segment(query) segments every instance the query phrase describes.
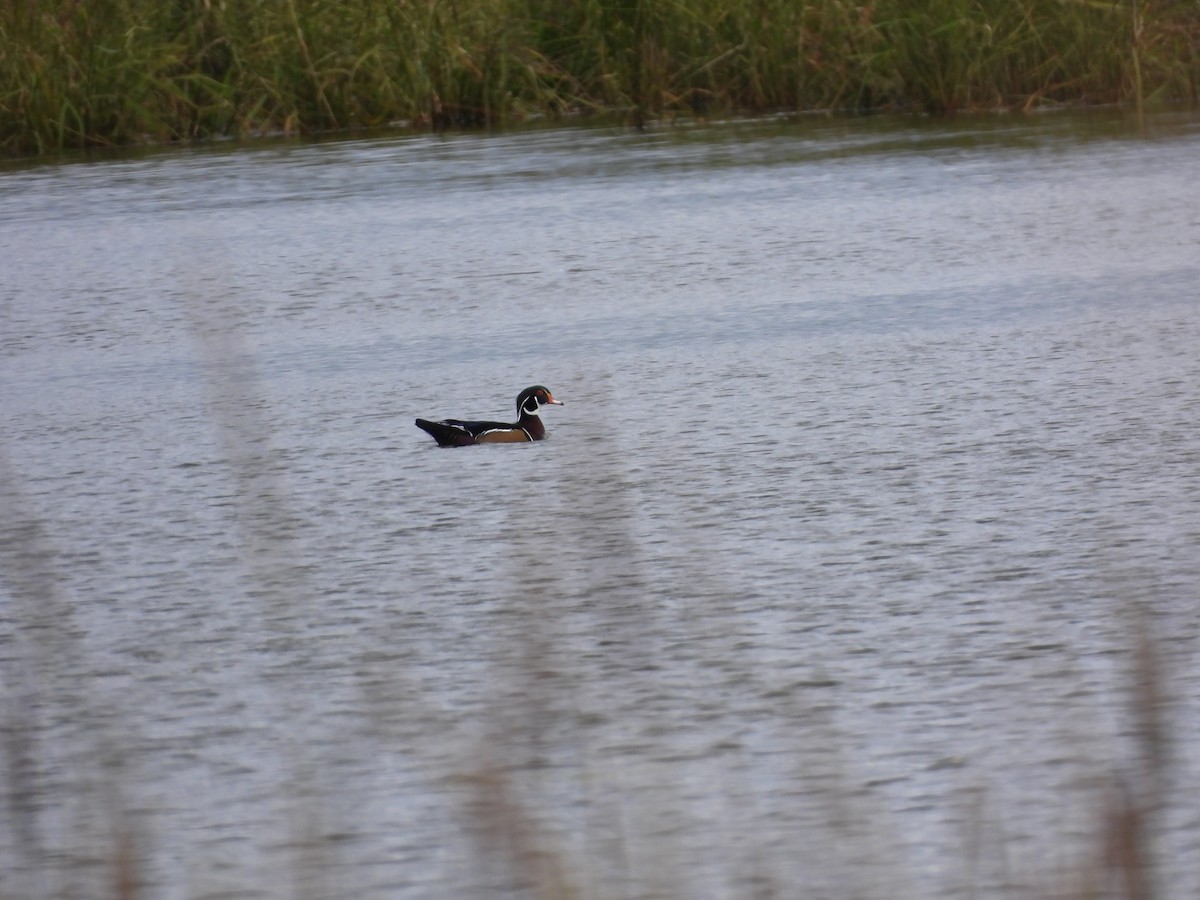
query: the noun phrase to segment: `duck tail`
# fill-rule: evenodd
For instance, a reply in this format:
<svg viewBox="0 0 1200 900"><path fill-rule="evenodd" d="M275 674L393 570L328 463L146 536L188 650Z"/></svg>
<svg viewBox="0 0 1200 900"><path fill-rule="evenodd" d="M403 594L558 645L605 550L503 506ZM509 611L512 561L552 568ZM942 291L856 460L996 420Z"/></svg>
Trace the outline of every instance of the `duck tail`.
<svg viewBox="0 0 1200 900"><path fill-rule="evenodd" d="M446 423L416 418L415 425L425 431L437 441L438 445L443 447L466 446L476 443L474 437L464 428L456 427Z"/></svg>

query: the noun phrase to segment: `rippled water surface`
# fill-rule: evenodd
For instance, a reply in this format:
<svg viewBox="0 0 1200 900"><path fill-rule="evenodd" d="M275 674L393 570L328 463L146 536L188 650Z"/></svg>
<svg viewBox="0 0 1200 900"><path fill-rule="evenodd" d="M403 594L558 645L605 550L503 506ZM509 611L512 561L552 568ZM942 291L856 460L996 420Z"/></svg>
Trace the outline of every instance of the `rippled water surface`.
<svg viewBox="0 0 1200 900"><path fill-rule="evenodd" d="M1200 128L1195 120L1154 120L1143 136L1114 117L738 124L650 131L574 130L219 148L0 170L0 676L4 681L0 893L7 897L118 897L129 877L151 898L687 897L1028 897L1105 881L1105 823L1123 783L1147 811L1145 837L1162 897L1200 894L1200 436ZM545 383L566 403L545 411L548 441L441 451L411 424L415 416L509 417L519 389Z"/></svg>

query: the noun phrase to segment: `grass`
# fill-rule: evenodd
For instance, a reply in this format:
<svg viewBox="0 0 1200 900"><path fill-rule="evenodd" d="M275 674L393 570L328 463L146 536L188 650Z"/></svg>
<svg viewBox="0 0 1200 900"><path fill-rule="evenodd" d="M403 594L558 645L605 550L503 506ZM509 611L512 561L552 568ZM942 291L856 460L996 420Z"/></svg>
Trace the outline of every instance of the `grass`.
<svg viewBox="0 0 1200 900"><path fill-rule="evenodd" d="M207 0L48 0L0 4L0 152L10 155L38 154L69 148L273 133L306 133L401 124L413 127L476 126L587 111L618 112L637 124L653 117L774 110L916 110L940 113L984 107L1029 108L1045 103L1196 104L1200 95L1200 7L1190 0L885 0L860 5L834 0L800 4L787 0L354 0L265 0L252 4Z"/></svg>

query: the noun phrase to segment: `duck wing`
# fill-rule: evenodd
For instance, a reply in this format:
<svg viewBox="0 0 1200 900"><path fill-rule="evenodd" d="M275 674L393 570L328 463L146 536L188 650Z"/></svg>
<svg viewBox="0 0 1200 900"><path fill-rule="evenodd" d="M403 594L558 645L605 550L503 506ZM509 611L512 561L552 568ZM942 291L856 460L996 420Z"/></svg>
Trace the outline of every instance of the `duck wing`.
<svg viewBox="0 0 1200 900"><path fill-rule="evenodd" d="M440 446L468 446L476 443L478 438L487 432L500 431L511 431L516 427L511 423L488 421L472 421L456 419L448 419L437 421L417 419L415 424L433 437Z"/></svg>

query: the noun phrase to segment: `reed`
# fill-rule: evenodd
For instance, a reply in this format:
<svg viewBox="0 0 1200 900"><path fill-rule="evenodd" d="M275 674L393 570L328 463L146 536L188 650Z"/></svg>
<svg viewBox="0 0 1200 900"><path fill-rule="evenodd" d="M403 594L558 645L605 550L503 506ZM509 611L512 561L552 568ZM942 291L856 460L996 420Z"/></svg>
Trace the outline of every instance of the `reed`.
<svg viewBox="0 0 1200 900"><path fill-rule="evenodd" d="M472 872L495 891L556 900L616 896L689 897L690 878L674 843L689 826L648 829L638 821L639 800L622 779L594 764L614 735L632 734L619 727L602 739L583 725L576 692L596 672L562 641L543 601L557 588L547 580L514 595L504 615L515 618L508 655L521 664L499 669L510 681L487 711L485 738L445 726L463 712L429 693L427 673L408 672L401 657L366 653L335 666L370 699L356 724L349 708L328 707L341 741L380 740L379 773L394 773L397 759L412 759L445 803L462 805L473 842ZM126 721L89 672L103 672L108 659L90 659L89 635L56 568L65 557L0 445L0 549L9 633L0 663L6 702L0 705L0 788L7 805L0 845L17 850L16 872L5 872L6 897L149 897L155 814L124 794L145 777L129 749L143 741L118 737ZM1002 828L978 810L969 821L967 879L957 896L1054 896L1076 900L1147 900L1184 894L1158 885L1170 791L1179 778L1174 754L1182 712L1150 604L1127 606L1128 718L1108 788L1083 859L1053 876L1011 872ZM199 352L205 362L207 403L219 449L214 461L229 468L233 481L231 526L244 548L263 635L274 632L297 654L306 655L311 610L323 600L304 549L293 541L291 498L270 448L273 442L248 348L227 310L199 300L187 310ZM274 663L277 673L257 687L288 712L271 726L290 778L279 790L296 792L279 809L293 808L295 871L254 871L278 896L353 896L356 882L380 891L378 873L427 858L425 846L407 858L404 830L396 832L383 862L339 850L358 835L320 828L323 808L341 789L338 766L325 767L308 755L303 713L330 675L328 669ZM787 882L773 866L799 852L766 818L736 842L729 822L695 821L706 846L723 848L722 865L746 897L814 896L805 881ZM877 852L868 829L852 829L847 820L872 812L864 785L838 781L840 761L825 775L842 795L824 826L804 832L803 842L834 847L857 841L859 861ZM578 516L579 533L564 535L566 547L603 521L604 543L624 567L637 540L627 528L636 499L620 489L600 502L608 517ZM657 632L655 604L598 604L597 633L607 639ZM572 843L551 825L564 796L553 783L555 769L574 771L576 804L595 809L594 821L573 820L586 839ZM892 883L857 882L849 870L843 896L906 896L902 864ZM686 760L648 756L643 764L665 783L685 784ZM800 721L830 747L845 739L814 705ZM756 780L747 797L779 776L779 768L749 753L743 777ZM175 872L198 871L227 851L205 838ZM630 673L639 685L656 677L656 639L641 647L644 662ZM154 728L145 742L156 754L192 740L187 729L162 739ZM174 750L204 784L211 759L189 748ZM511 547L522 568L536 563L532 544ZM147 670L138 678L192 677L190 665L172 674ZM619 484L598 468L579 483ZM77 844L56 819L79 819ZM784 707L797 684L768 696ZM275 826L270 810L253 817L267 831ZM394 787L397 808L412 786L402 781ZM1005 771L984 771L980 778L1002 784ZM237 710L210 688L215 708ZM1185 857L1188 884L1195 884L1193 855ZM699 710L682 703L674 714L693 718ZM721 780L696 788L720 797ZM165 887L195 893L196 884L181 881ZM340 94L321 85L332 111ZM597 495L578 493L584 511ZM792 786L788 795L801 802L806 791ZM258 891L258 880L231 893ZM435 723L425 732L413 728L412 722ZM798 745L796 765L810 764ZM238 832L221 823L205 830ZM131 718L130 736L145 725ZM630 864L641 853L650 866ZM780 714L764 707L764 722ZM315 85L309 101L321 108ZM292 63L306 69L302 53Z"/></svg>
<svg viewBox="0 0 1200 900"><path fill-rule="evenodd" d="M1184 0L929 0L916 4L890 0L859 4L830 0L799 4L785 0L391 0L263 0L252 5L213 0L44 0L0 4L0 146L6 154L34 154L65 148L279 132L313 132L404 123L422 128L503 123L534 116L586 111L616 111L638 122L661 116L772 110L894 109L944 112L985 107L1026 108L1045 103L1197 104L1200 94L1200 7Z"/></svg>

